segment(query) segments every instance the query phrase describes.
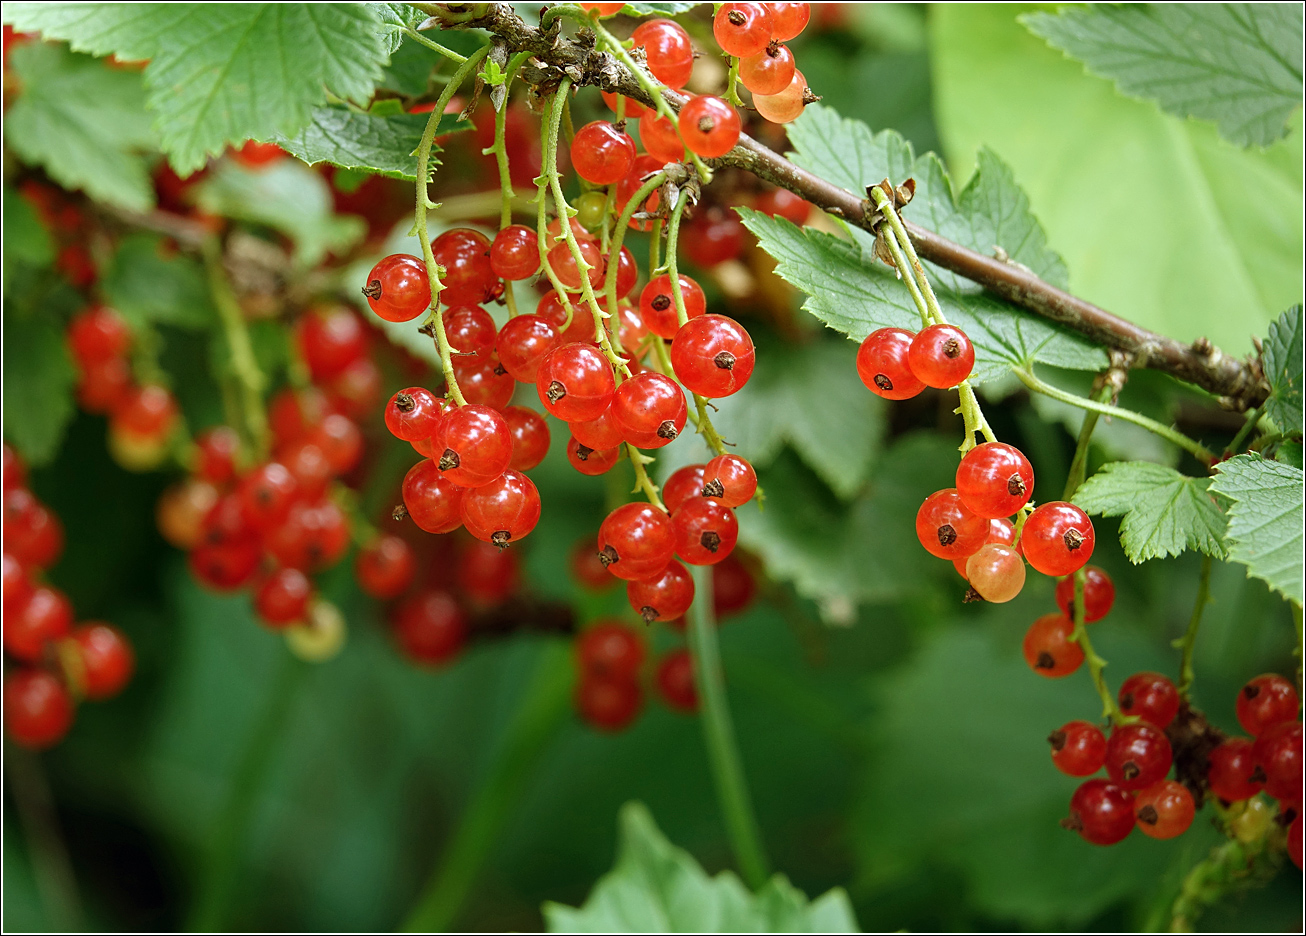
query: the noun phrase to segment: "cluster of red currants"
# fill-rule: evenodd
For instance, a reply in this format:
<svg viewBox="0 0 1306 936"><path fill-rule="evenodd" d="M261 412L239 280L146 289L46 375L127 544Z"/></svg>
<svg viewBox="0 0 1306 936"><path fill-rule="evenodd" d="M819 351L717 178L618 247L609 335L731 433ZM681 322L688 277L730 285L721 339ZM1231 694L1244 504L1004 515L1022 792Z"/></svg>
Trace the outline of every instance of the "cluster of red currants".
<svg viewBox="0 0 1306 936"><path fill-rule="evenodd" d="M93 286L98 278L98 270L86 236L87 220L81 207L73 201L67 192L29 177L19 185L19 194L33 208L44 228L51 233L57 245L55 267L75 288L85 290Z"/></svg>
<svg viewBox="0 0 1306 936"><path fill-rule="evenodd" d="M582 719L594 727L607 732L618 732L630 726L643 708L644 696L641 679L647 654L646 638L617 620L597 621L576 639L576 654L579 678L575 692L575 705ZM687 650L680 648L664 654L657 663L653 677L658 696L672 711L695 712L698 705L691 658Z"/></svg>
<svg viewBox="0 0 1306 936"><path fill-rule="evenodd" d="M3 447L3 650L16 666L6 672L3 692L4 728L11 739L25 747L39 749L57 744L72 727L77 700L101 700L114 696L127 684L134 670L134 655L129 641L118 629L101 622L86 622L73 626L73 605L60 590L36 580L40 573L54 564L62 553L64 542L61 521L26 488L26 468L6 443Z"/></svg>

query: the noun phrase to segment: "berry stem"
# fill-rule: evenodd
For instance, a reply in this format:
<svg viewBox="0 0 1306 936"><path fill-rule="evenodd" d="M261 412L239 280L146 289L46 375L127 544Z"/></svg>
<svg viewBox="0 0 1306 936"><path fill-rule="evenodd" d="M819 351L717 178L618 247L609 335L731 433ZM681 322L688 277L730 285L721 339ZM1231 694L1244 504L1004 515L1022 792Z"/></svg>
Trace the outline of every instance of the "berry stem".
<svg viewBox="0 0 1306 936"><path fill-rule="evenodd" d="M509 60L505 73L501 106L495 113L493 146L482 150L483 155L494 155L499 175L501 200L500 215L500 230L512 225L512 203L516 194L512 185L509 161L505 143L506 121L512 83L519 68L530 56L530 52L518 52ZM505 283L504 297L511 317L518 314L514 291L510 283Z"/></svg>
<svg viewBox="0 0 1306 936"><path fill-rule="evenodd" d="M244 440L259 461L266 457L270 443L267 419L262 396L267 380L257 362L242 309L225 272L222 262L221 244L217 238L208 238L203 242L202 252L211 294L218 312L228 348L231 371L239 389Z"/></svg>
<svg viewBox="0 0 1306 936"><path fill-rule="evenodd" d="M607 251L608 261L604 284L604 292L609 311L618 309L616 287L620 254L633 214L637 211L641 210L647 199L665 181L665 173L658 172L640 187L629 200L620 214ZM610 188L609 193L611 199L614 189Z"/></svg>
<svg viewBox="0 0 1306 936"><path fill-rule="evenodd" d="M569 711L574 672L568 643L551 639L540 648L530 682L522 692L514 717L497 742L490 763L462 813L449 840L442 845L439 860L402 927L407 932L444 932L452 926L479 872L497 842L504 825L511 816L534 774L536 764L566 719Z"/></svg>
<svg viewBox="0 0 1306 936"><path fill-rule="evenodd" d="M1147 928L1152 931L1167 929L1171 932L1191 932L1203 912L1233 894L1265 881L1278 870L1279 862L1267 859L1270 851L1268 835L1263 834L1249 842L1231 840L1214 847L1206 858L1194 865L1185 877L1168 915L1170 919L1156 920L1157 926ZM1277 830L1275 823L1268 823L1268 828Z"/></svg>
<svg viewBox="0 0 1306 936"><path fill-rule="evenodd" d="M655 276L661 265L661 258L660 254L662 231L665 224L661 218L654 220L650 233L649 256L649 278Z"/></svg>
<svg viewBox="0 0 1306 936"><path fill-rule="evenodd" d="M1210 603L1210 579L1213 559L1208 555L1203 555L1196 599L1188 627L1184 636L1172 642L1172 646L1182 650L1179 674L1180 678L1177 687L1179 693L1182 698L1187 699L1195 676L1192 662L1196 638L1205 607Z"/></svg>
<svg viewBox="0 0 1306 936"><path fill-rule="evenodd" d="M731 56L725 98L733 106L741 108L745 106L743 102L739 97L737 91L737 87L740 63L739 57L735 56Z"/></svg>
<svg viewBox="0 0 1306 936"><path fill-rule="evenodd" d="M1256 407L1249 411L1243 426L1224 451L1224 456L1230 456L1239 452L1246 441L1258 424L1262 414L1262 407Z"/></svg>
<svg viewBox="0 0 1306 936"><path fill-rule="evenodd" d="M713 578L711 566L691 566L695 587L695 597L687 615L689 627L689 644L694 666L695 682L701 705L701 720L708 757L727 834L743 879L751 889L758 890L764 885L769 874L769 866L742 766L727 698L713 606Z"/></svg>
<svg viewBox="0 0 1306 936"><path fill-rule="evenodd" d="M659 495L659 488L652 481L647 472L645 465L656 461L653 457L645 455L639 450L628 443L624 443L634 469L636 483L631 493L644 493L649 503L662 510L666 509Z"/></svg>
<svg viewBox="0 0 1306 936"><path fill-rule="evenodd" d="M428 38L410 27L404 26L400 30L405 35L441 55L459 64L466 63L466 57Z"/></svg>
<svg viewBox="0 0 1306 936"><path fill-rule="evenodd" d="M566 331L572 323L575 311L567 292L553 269L548 257L550 243L547 228L548 179L543 167L540 176L536 178L537 188L536 200L537 206L537 242L540 255L541 270L552 285L566 312L566 316L561 330ZM549 125L553 106L553 99L546 99L541 116L541 122L543 138L542 147L547 142ZM569 220L563 211L559 210L560 226L569 225Z"/></svg>

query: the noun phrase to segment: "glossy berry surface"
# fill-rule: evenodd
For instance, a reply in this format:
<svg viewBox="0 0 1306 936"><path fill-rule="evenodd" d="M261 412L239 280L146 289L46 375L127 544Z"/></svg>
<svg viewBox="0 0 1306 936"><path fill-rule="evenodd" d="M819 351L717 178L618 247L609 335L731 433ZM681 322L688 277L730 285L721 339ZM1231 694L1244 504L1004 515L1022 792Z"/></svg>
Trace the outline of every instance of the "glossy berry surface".
<svg viewBox="0 0 1306 936"><path fill-rule="evenodd" d="M1263 674L1252 679L1238 692L1235 704L1235 712L1241 726L1253 737L1257 737L1267 729L1277 724L1296 720L1299 707L1298 695L1294 686L1290 681L1276 674Z"/></svg>
<svg viewBox="0 0 1306 936"><path fill-rule="evenodd" d="M773 95L754 95L753 104L758 113L767 120L779 124L785 124L791 122L801 115L806 106L804 100L807 90L807 83L801 71L796 69L789 85L782 91Z"/></svg>
<svg viewBox="0 0 1306 936"><path fill-rule="evenodd" d="M939 389L947 389L955 386L968 377L973 369L975 356L971 342L961 329L951 324L934 324L923 329L915 335L909 348L908 361L913 373L927 386Z"/></svg>
<svg viewBox="0 0 1306 936"><path fill-rule="evenodd" d="M384 534L369 543L358 552L355 562L355 575L362 590L370 596L379 600L388 600L402 594L413 580L416 569L416 561L412 549L405 540L392 534Z"/></svg>
<svg viewBox="0 0 1306 936"><path fill-rule="evenodd" d="M643 694L638 683L632 680L586 675L577 686L575 700L577 709L583 719L594 727L607 732L617 732L632 724L643 707Z"/></svg>
<svg viewBox="0 0 1306 936"><path fill-rule="evenodd" d="M512 456L509 467L518 471L527 471L537 466L547 454L550 443L550 433L547 423L539 413L527 407L510 406L504 409L503 413L513 440Z"/></svg>
<svg viewBox="0 0 1306 936"><path fill-rule="evenodd" d="M1234 736L1222 742L1210 752L1207 778L1211 792L1219 798L1228 802L1238 802L1252 797L1263 788L1263 781L1252 779L1255 768L1253 752L1253 740Z"/></svg>
<svg viewBox="0 0 1306 936"><path fill-rule="evenodd" d="M466 402L482 405L495 410L501 410L508 405L515 391L516 383L495 354L460 357L453 358L453 371Z"/></svg>
<svg viewBox="0 0 1306 936"><path fill-rule="evenodd" d="M641 143L647 151L660 165L671 162L679 162L685 159L685 147L680 137L677 123L652 111L646 111L639 119L639 131Z"/></svg>
<svg viewBox="0 0 1306 936"><path fill-rule="evenodd" d="M524 280L534 276L540 268L540 261L537 232L523 225L511 225L498 232L491 245L490 252L491 267L495 275L510 281Z"/></svg>
<svg viewBox="0 0 1306 936"><path fill-rule="evenodd" d="M112 426L136 436L161 437L169 431L178 413L176 401L170 391L160 385L146 385L131 390L111 415Z"/></svg>
<svg viewBox="0 0 1306 936"><path fill-rule="evenodd" d="M862 382L875 394L889 400L905 400L918 395L926 385L914 374L908 363L908 354L913 336L911 332L900 328L882 328L873 332L865 338L859 347L856 359L856 366Z"/></svg>
<svg viewBox="0 0 1306 936"><path fill-rule="evenodd" d="M645 659L645 642L642 636L623 624L612 622L601 622L583 632L576 642L577 663L583 673L617 679L634 680Z"/></svg>
<svg viewBox="0 0 1306 936"><path fill-rule="evenodd" d="M678 23L664 19L656 19L642 22L631 35L634 46L644 48L647 66L654 77L672 89L682 88L690 78L693 69L694 53L689 35Z"/></svg>
<svg viewBox="0 0 1306 936"><path fill-rule="evenodd" d="M1103 845L1115 844L1128 836L1135 826L1134 799L1128 792L1112 782L1098 778L1086 781L1072 794L1069 817L1062 822L1064 826L1079 833L1081 837L1092 844Z"/></svg>
<svg viewBox="0 0 1306 936"><path fill-rule="evenodd" d="M7 610L3 617L3 646L6 653L19 660L33 662L40 660L48 644L65 636L71 629L73 617L73 606L63 593L51 587L39 586L30 591L22 605L12 612Z"/></svg>
<svg viewBox="0 0 1306 936"><path fill-rule="evenodd" d="M368 275L363 291L373 312L385 321L396 322L407 322L419 316L429 308L431 299L429 278L425 263L417 257L405 254L394 254L384 258L375 265Z"/></svg>
<svg viewBox="0 0 1306 936"><path fill-rule="evenodd" d="M772 38L778 41L787 41L796 37L803 32L810 18L812 4L804 2L782 2L769 4L771 15Z"/></svg>
<svg viewBox="0 0 1306 936"><path fill-rule="evenodd" d="M708 497L689 498L676 509L671 518L676 537L676 554L684 561L693 565L712 565L725 559L735 547L738 539L738 523L733 511L716 500Z"/></svg>
<svg viewBox="0 0 1306 936"><path fill-rule="evenodd" d="M757 477L752 465L745 459L739 456L727 453L713 457L703 468L703 487L701 492L703 496L714 498L726 507L732 508L740 506L752 498L757 488Z"/></svg>
<svg viewBox="0 0 1306 936"><path fill-rule="evenodd" d="M103 700L117 695L129 682L135 667L135 657L130 643L121 631L105 623L89 622L78 626L71 634L80 663L80 687L86 699Z"/></svg>
<svg viewBox="0 0 1306 936"><path fill-rule="evenodd" d="M605 91L600 93L605 103L613 112L617 113L619 103L623 108L623 114L626 119L638 119L648 112L648 108L639 102L621 95Z"/></svg>
<svg viewBox="0 0 1306 936"><path fill-rule="evenodd" d="M281 568L266 577L255 593L254 598L255 610L263 621L273 626L284 626L303 619L313 592L312 583L302 571L292 568Z"/></svg>
<svg viewBox="0 0 1306 936"><path fill-rule="evenodd" d="M1084 568L1085 577L1084 592L1085 612L1084 623L1092 623L1106 616L1114 605L1115 591L1113 581L1105 571L1095 566L1089 565ZM1064 613L1071 617L1074 598L1074 577L1067 577L1058 583L1055 592L1055 600Z"/></svg>
<svg viewBox="0 0 1306 936"><path fill-rule="evenodd" d="M493 296L498 279L490 263L490 241L484 234L467 228L457 228L442 233L431 244L433 256L444 271L441 277L444 288L439 295L440 302L446 306L467 305L479 305Z"/></svg>
<svg viewBox="0 0 1306 936"><path fill-rule="evenodd" d="M593 121L578 129L571 145L571 161L578 175L585 180L598 185L607 185L617 182L629 172L636 155L635 146L629 135L617 129L610 121Z"/></svg>
<svg viewBox="0 0 1306 936"><path fill-rule="evenodd" d="M1034 474L1028 459L1014 446L999 442L985 442L969 450L962 459L956 474L956 487L963 503L974 513L988 519L1010 517L1030 500L1034 488Z"/></svg>
<svg viewBox="0 0 1306 936"><path fill-rule="evenodd" d="M662 493L663 502L669 511L673 512L688 499L702 496L705 479L706 465L687 465L672 473L663 484Z"/></svg>
<svg viewBox="0 0 1306 936"><path fill-rule="evenodd" d="M477 539L502 547L520 541L534 529L541 515L541 501L536 485L525 475L510 468L489 483L469 490L463 497L461 509L463 525Z"/></svg>
<svg viewBox="0 0 1306 936"><path fill-rule="evenodd" d="M550 414L567 422L592 420L601 417L611 404L616 391L615 378L610 364L600 351L590 344L571 343L560 347L551 352L541 361L537 374L536 386L541 401Z"/></svg>
<svg viewBox="0 0 1306 936"><path fill-rule="evenodd" d="M733 394L745 385L752 373L755 361L755 351L751 338L745 329L732 319L718 315L704 315L690 320L678 330L671 346L671 359L675 373L686 388L705 397L718 398Z"/></svg>
<svg viewBox="0 0 1306 936"><path fill-rule="evenodd" d="M1015 528L1012 522L1004 518L997 518L989 521L989 532L983 545L995 544L1013 546L1018 554L1020 553L1019 545L1015 545ZM954 567L963 578L967 577L966 567L970 557L965 557L953 560Z"/></svg>
<svg viewBox="0 0 1306 936"><path fill-rule="evenodd" d="M603 474L610 470L620 458L621 450L617 447L606 449L594 449L579 442L576 438L572 437L567 444L567 457L573 468L582 474L589 476L595 476Z"/></svg>
<svg viewBox="0 0 1306 936"><path fill-rule="evenodd" d="M1161 729L1168 727L1178 712L1180 705L1179 693L1174 683L1162 674L1151 672L1140 672L1130 676L1122 683L1118 696L1120 708L1127 716L1136 716Z"/></svg>
<svg viewBox="0 0 1306 936"><path fill-rule="evenodd" d="M692 658L687 650L679 649L667 654L660 662L656 670L655 681L659 696L668 707L676 711L687 712L697 712L699 702L695 684Z"/></svg>
<svg viewBox="0 0 1306 936"><path fill-rule="evenodd" d="M448 533L461 526L461 504L465 489L458 486L441 471L432 459L425 459L412 467L406 475L402 487L403 502L409 518L421 529L429 533Z"/></svg>
<svg viewBox="0 0 1306 936"><path fill-rule="evenodd" d="M1016 597L1023 588L1026 577L1025 564L1019 553L1012 547L999 544L985 544L967 560L966 577L972 588L986 601L992 603L1004 603Z"/></svg>
<svg viewBox="0 0 1306 936"><path fill-rule="evenodd" d="M712 567L713 591L713 609L718 622L744 611L751 606L757 592L757 582L748 566L740 560L738 550L724 560Z"/></svg>
<svg viewBox="0 0 1306 936"><path fill-rule="evenodd" d="M71 696L59 680L43 670L21 669L7 675L4 682L3 705L5 731L13 741L23 747L37 750L50 747L62 739L71 727L74 719L74 708Z"/></svg>
<svg viewBox="0 0 1306 936"><path fill-rule="evenodd" d="M682 226L680 242L682 253L700 267L709 268L726 261L739 258L743 250L746 231L736 212L716 206L709 206L707 210L698 215L687 225Z"/></svg>
<svg viewBox="0 0 1306 936"><path fill-rule="evenodd" d="M225 484L234 477L236 457L240 449L240 438L238 433L230 426L220 425L203 431L196 439L196 446L194 472L199 478L214 484Z"/></svg>
<svg viewBox="0 0 1306 936"><path fill-rule="evenodd" d="M759 95L769 95L781 92L791 83L795 68L793 55L787 47L775 42L770 42L762 50L741 60L739 66L739 79L750 92Z"/></svg>
<svg viewBox="0 0 1306 936"><path fill-rule="evenodd" d="M687 612L694 596L695 590L693 580L686 568L679 562L672 560L659 575L648 579L628 582L627 597L631 607L648 623L657 620L674 620Z"/></svg>
<svg viewBox="0 0 1306 936"><path fill-rule="evenodd" d="M421 387L410 387L399 391L388 402L384 414L384 419L387 429L397 438L409 442L432 438L439 430L444 410L442 402L429 391Z"/></svg>
<svg viewBox="0 0 1306 936"><path fill-rule="evenodd" d="M665 339L674 339L680 327L669 275L663 274L650 280L641 292L639 309L642 319L649 331ZM679 275L678 279L688 319L694 319L706 313L706 301L701 287L690 277Z"/></svg>
<svg viewBox="0 0 1306 936"><path fill-rule="evenodd" d="M1046 575L1055 576L1069 575L1084 566L1092 554L1095 540L1093 526L1087 515L1078 507L1067 502L1050 502L1038 506L1029 516L1022 530L1021 545L1027 561L1038 571Z"/></svg>
<svg viewBox="0 0 1306 936"><path fill-rule="evenodd" d="M688 149L703 158L715 158L729 152L739 140L741 126L739 116L735 108L721 98L710 95L702 95L691 98L681 109L678 120L680 135Z"/></svg>
<svg viewBox="0 0 1306 936"><path fill-rule="evenodd" d="M1027 631L1022 643L1022 651L1027 664L1037 673L1048 678L1059 678L1069 675L1079 668L1084 658L1083 650L1071 638L1073 624L1064 614L1047 614L1037 619Z"/></svg>
<svg viewBox="0 0 1306 936"><path fill-rule="evenodd" d="M1161 729L1144 722L1116 726L1108 739L1104 765L1108 776L1114 783L1127 790L1138 790L1151 785L1164 778L1169 771L1172 761L1172 753L1169 741Z"/></svg>
<svg viewBox="0 0 1306 936"><path fill-rule="evenodd" d="M314 572L329 568L341 559L349 544L349 523L340 507L328 498L312 502L299 501L292 506L284 521L272 530L265 541L267 551L282 565L308 572Z"/></svg>
<svg viewBox="0 0 1306 936"><path fill-rule="evenodd" d="M661 573L673 556L676 544L676 533L667 514L648 504L628 503L613 510L601 524L597 542L597 549L601 559L612 574L627 581L645 579Z"/></svg>
<svg viewBox="0 0 1306 936"><path fill-rule="evenodd" d="M568 422L572 435L580 444L595 450L615 449L622 443L624 436L620 426L610 405L600 416L592 420Z"/></svg>
<svg viewBox="0 0 1306 936"><path fill-rule="evenodd" d="M492 317L481 306L461 305L448 308L441 312L447 339L452 349L464 356L455 359L466 363L469 359L467 355L485 356L494 349L497 336L497 330Z"/></svg>
<svg viewBox="0 0 1306 936"><path fill-rule="evenodd" d="M396 639L407 656L418 664L441 665L451 661L461 649L466 638L467 626L465 615L454 598L446 592L436 589L426 589L408 598L398 605L393 614L393 626Z"/></svg>
<svg viewBox="0 0 1306 936"><path fill-rule="evenodd" d="M964 504L955 488L948 488L931 494L919 508L915 522L918 539L927 551L940 558L951 560L972 556L984 545L990 531L989 521L972 513Z"/></svg>
<svg viewBox="0 0 1306 936"><path fill-rule="evenodd" d="M361 321L348 309L340 306L310 310L298 320L297 333L299 350L315 382L324 382L341 373L352 363L366 353L366 337Z"/></svg>
<svg viewBox="0 0 1306 936"><path fill-rule="evenodd" d="M244 519L253 529L266 530L286 516L298 492L298 485L293 475L286 466L278 462L268 462L257 468L242 480L237 491Z"/></svg>
<svg viewBox="0 0 1306 936"><path fill-rule="evenodd" d="M568 244L564 242L558 242L548 252L549 265L564 288L570 292L578 292L582 289L580 267ZM591 288L597 291L601 288L605 271L605 259L598 245L590 240L584 239L577 242L577 250L586 267L586 277Z"/></svg>
<svg viewBox="0 0 1306 936"><path fill-rule="evenodd" d="M616 390L611 406L612 414L622 429L624 440L640 448L659 448L675 440L684 428L688 414L687 403L681 387L672 379L656 372L644 372L635 375L621 384Z"/></svg>
<svg viewBox="0 0 1306 936"><path fill-rule="evenodd" d="M1255 777L1264 776L1265 792L1276 799L1299 803L1302 795L1303 771L1303 725L1296 721L1277 724L1264 730L1253 744L1253 757L1258 773L1254 773Z"/></svg>
<svg viewBox="0 0 1306 936"><path fill-rule="evenodd" d="M1192 795L1184 785L1172 780L1162 780L1139 791L1134 801L1134 811L1138 827L1144 834L1156 839L1168 839L1176 837L1188 829L1195 815L1195 805Z"/></svg>
<svg viewBox="0 0 1306 936"><path fill-rule="evenodd" d="M537 380L539 364L548 353L558 346L560 339L559 330L547 320L537 315L519 315L510 319L499 332L497 343L497 352L504 369L517 381L533 383Z"/></svg>
<svg viewBox="0 0 1306 936"><path fill-rule="evenodd" d="M723 3L715 15L713 23L713 33L722 51L731 56L746 57L762 51L772 39L771 13L766 4L746 2Z"/></svg>
<svg viewBox="0 0 1306 936"><path fill-rule="evenodd" d="M1063 773L1075 777L1089 776L1103 767L1106 749L1106 738L1097 726L1087 722L1078 720L1067 723L1048 736L1053 764Z"/></svg>
<svg viewBox="0 0 1306 936"><path fill-rule="evenodd" d="M78 364L84 368L89 365L120 358L126 354L131 344L131 334L125 319L115 310L106 306L98 305L78 314L68 323L67 338L69 349Z"/></svg>
<svg viewBox="0 0 1306 936"><path fill-rule="evenodd" d="M500 412L488 406L477 404L469 404L453 410L444 418L435 448L438 454L437 465L447 478L460 486L473 487L488 483L506 470L512 458L512 437L507 422Z"/></svg>

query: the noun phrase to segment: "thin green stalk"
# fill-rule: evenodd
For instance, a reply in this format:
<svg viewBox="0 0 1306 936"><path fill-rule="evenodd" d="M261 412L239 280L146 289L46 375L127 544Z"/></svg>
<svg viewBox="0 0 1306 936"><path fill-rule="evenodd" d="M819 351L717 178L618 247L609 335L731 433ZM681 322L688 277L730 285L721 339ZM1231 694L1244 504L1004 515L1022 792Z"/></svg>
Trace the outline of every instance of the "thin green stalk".
<svg viewBox="0 0 1306 936"><path fill-rule="evenodd" d="M740 60L738 56L731 56L725 97L727 101L736 107L744 107L743 101L739 97L737 91L737 85L739 76Z"/></svg>
<svg viewBox="0 0 1306 936"><path fill-rule="evenodd" d="M1208 555L1203 555L1197 594L1188 628L1184 636L1174 641L1173 646L1182 650L1178 691L1181 697L1188 698L1195 675L1192 661L1196 638L1205 608L1210 602L1210 579L1213 559Z"/></svg>
<svg viewBox="0 0 1306 936"><path fill-rule="evenodd" d="M1026 368L1015 368L1014 373L1030 390L1044 394L1052 398L1090 412L1116 417L1143 427L1189 452L1200 461L1208 466L1215 461L1215 455L1198 442L1171 428L1138 413L1074 395L1042 381Z"/></svg>
<svg viewBox="0 0 1306 936"><path fill-rule="evenodd" d="M650 233L649 258L649 274L650 278L658 274L661 264L660 252L663 222L660 218L653 221Z"/></svg>
<svg viewBox="0 0 1306 936"><path fill-rule="evenodd" d="M495 112L494 139L492 146L482 151L484 155L494 154L499 175L501 204L500 215L500 231L512 225L512 202L516 195L511 179L509 160L505 143L506 120L512 83L519 68L530 56L530 52L519 52L510 59L505 71L503 105ZM504 294L510 317L518 314L514 291L510 283L506 283Z"/></svg>
<svg viewBox="0 0 1306 936"><path fill-rule="evenodd" d="M251 731L230 783L226 798L213 824L196 900L187 922L187 930L201 932L223 931L226 927L226 918L236 886L242 859L258 798L270 770L281 747L280 743L296 689L307 666L291 654L284 653L265 707Z"/></svg>
<svg viewBox="0 0 1306 936"><path fill-rule="evenodd" d="M624 443L635 473L635 486L631 493L643 493L650 504L664 511L667 510L659 495L659 487L653 483L646 470L645 465L654 461L652 457L644 455L641 451L628 443Z"/></svg>
<svg viewBox="0 0 1306 936"><path fill-rule="evenodd" d="M548 180L547 175L543 170L537 180L537 192L536 196L537 210L537 240L540 256L541 270L552 285L555 293L562 303L566 314L561 331L566 331L572 323L575 311L566 290L553 269L548 257L550 246L547 228ZM552 119L553 99L546 99L541 117L542 147L547 146L548 134L548 127ZM570 220L563 212L559 212L560 229L565 226L569 227Z"/></svg>
<svg viewBox="0 0 1306 936"><path fill-rule="evenodd" d="M895 208L889 202L889 197L876 185L870 192L871 196L888 222L909 262L907 270L900 267L905 279L913 274L925 299L928 309L928 317L932 323L940 324L946 321L930 284L924 268Z"/></svg>
<svg viewBox="0 0 1306 936"><path fill-rule="evenodd" d="M223 268L220 242L215 238L207 238L201 247L211 292L228 346L231 369L239 388L243 428L246 442L257 459L262 460L268 452L270 439L262 395L268 381L257 363L242 309Z"/></svg>
<svg viewBox="0 0 1306 936"><path fill-rule="evenodd" d="M754 890L761 889L769 875L769 866L745 777L727 699L713 608L713 581L711 567L691 566L696 592L688 613L689 643L694 665L695 682L700 704L700 716L708 757L727 834L743 879Z"/></svg>
<svg viewBox="0 0 1306 936"><path fill-rule="evenodd" d="M488 770L465 809L432 874L403 925L404 932L441 932L451 928L475 880L533 775L534 768L569 713L574 673L568 645L561 641L551 641L542 648L531 681L522 693L516 714L499 741Z"/></svg>
<svg viewBox="0 0 1306 936"><path fill-rule="evenodd" d="M35 752L7 745L3 761L6 792L16 808L39 901L47 923L53 931L77 932L85 927L82 905L75 874L60 827L58 815L41 759ZM5 854L12 861L14 856Z"/></svg>
<svg viewBox="0 0 1306 936"><path fill-rule="evenodd" d="M430 39L419 32L409 27L403 27L402 31L405 35L441 55L459 64L465 63L468 58Z"/></svg>
<svg viewBox="0 0 1306 936"><path fill-rule="evenodd" d="M1244 424L1224 452L1225 455L1237 454L1259 422L1262 411L1262 407L1257 407L1249 412Z"/></svg>
<svg viewBox="0 0 1306 936"><path fill-rule="evenodd" d="M619 267L619 257L633 214L637 211L641 210L647 199L665 180L665 173L659 172L642 185L628 201L618 217L616 226L608 250L608 263L603 286L606 304L608 310L615 310L619 307L616 292L616 284Z"/></svg>

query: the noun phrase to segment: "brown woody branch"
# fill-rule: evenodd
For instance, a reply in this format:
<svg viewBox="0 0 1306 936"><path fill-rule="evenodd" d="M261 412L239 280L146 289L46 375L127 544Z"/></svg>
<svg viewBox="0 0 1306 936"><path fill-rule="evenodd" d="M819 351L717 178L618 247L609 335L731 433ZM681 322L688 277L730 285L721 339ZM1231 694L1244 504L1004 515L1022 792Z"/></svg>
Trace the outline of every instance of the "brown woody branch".
<svg viewBox="0 0 1306 936"><path fill-rule="evenodd" d="M906 229L921 257L980 285L1013 304L1072 329L1125 356L1131 367L1161 370L1218 396L1226 407L1243 410L1259 404L1269 393L1258 358L1240 359L1223 353L1203 337L1189 345L1140 327L1044 281L1020 265L979 253L904 219ZM512 50L529 50L560 79L565 73L576 87L591 84L653 106L653 99L629 70L609 54L596 48L593 35L582 29L574 40L560 34L556 19L548 30L529 25L507 4L412 4L432 17L424 26L484 29L502 38ZM875 213L861 195L851 193L799 167L747 135L742 135L735 149L710 164L744 169L764 180L791 191L850 224L870 230ZM667 102L677 111L688 97L673 91L663 91Z"/></svg>

